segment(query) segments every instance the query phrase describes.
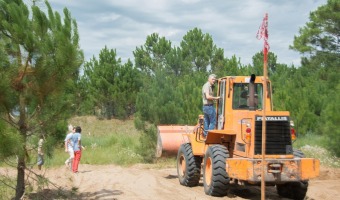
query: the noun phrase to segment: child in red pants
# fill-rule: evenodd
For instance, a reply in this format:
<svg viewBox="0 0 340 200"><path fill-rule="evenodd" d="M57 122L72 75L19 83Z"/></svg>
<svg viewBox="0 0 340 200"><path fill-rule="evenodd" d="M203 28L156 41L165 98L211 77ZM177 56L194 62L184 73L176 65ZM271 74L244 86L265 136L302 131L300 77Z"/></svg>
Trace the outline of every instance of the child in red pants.
<svg viewBox="0 0 340 200"><path fill-rule="evenodd" d="M72 171L75 173L79 172L78 171L78 167L81 157L81 152L82 148L81 141L81 127L79 126L77 126L75 130L75 132L70 139L73 146L74 154L74 158L72 166Z"/></svg>

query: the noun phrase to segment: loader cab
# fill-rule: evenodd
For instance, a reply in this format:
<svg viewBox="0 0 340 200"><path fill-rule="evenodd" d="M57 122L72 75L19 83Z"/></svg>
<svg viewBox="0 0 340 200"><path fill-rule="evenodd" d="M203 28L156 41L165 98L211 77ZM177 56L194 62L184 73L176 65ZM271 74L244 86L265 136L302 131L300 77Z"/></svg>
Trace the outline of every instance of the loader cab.
<svg viewBox="0 0 340 200"><path fill-rule="evenodd" d="M233 95L232 106L233 110L245 110L249 109L250 104L250 100L249 85L248 83L236 83L234 84L233 85ZM254 87L254 106L256 110L262 110L262 105L263 89L262 84L256 83Z"/></svg>
<svg viewBox="0 0 340 200"><path fill-rule="evenodd" d="M218 85L217 96L221 97L217 104L217 121L216 130L222 130L226 127L232 127L233 125L231 119L235 117L235 115L239 116L243 113L249 111L262 111L263 107L263 92L263 77L257 77L254 75L250 76L229 76L223 77L218 80ZM266 110L270 111L272 108L270 81L267 86L268 89L265 101L267 102Z"/></svg>

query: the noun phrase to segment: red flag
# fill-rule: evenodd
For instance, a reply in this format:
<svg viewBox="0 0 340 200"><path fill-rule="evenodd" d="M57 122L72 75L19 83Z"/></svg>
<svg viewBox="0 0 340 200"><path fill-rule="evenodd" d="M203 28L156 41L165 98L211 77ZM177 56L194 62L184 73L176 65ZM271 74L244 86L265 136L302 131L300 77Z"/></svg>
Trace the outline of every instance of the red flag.
<svg viewBox="0 0 340 200"><path fill-rule="evenodd" d="M256 36L256 38L260 40L260 39L264 38L264 47L263 51L264 55L264 60L265 64L267 61L267 57L269 49L268 36L268 14L266 13L263 19L262 25L260 26Z"/></svg>

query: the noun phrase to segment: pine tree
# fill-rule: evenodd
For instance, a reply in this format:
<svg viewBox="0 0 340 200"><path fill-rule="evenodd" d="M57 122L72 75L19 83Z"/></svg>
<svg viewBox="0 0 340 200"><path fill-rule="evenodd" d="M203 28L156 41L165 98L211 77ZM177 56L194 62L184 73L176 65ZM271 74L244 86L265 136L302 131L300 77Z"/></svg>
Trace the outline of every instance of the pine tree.
<svg viewBox="0 0 340 200"><path fill-rule="evenodd" d="M101 50L98 61L94 56L90 61L85 63L84 68L84 75L81 79L81 97L84 103L81 107L82 113L86 114L86 113L90 114L95 113L100 118L104 118L111 119L113 116L121 119L125 119L129 116L134 113L135 107L136 95L139 89L139 74L136 68L135 69L130 61L123 65L120 58L118 58L115 50L106 47Z"/></svg>
<svg viewBox="0 0 340 200"><path fill-rule="evenodd" d="M330 108L337 107L333 104L338 97L336 92L338 88L340 71L340 47L339 43L340 29L340 17L339 13L340 9L340 2L335 0L328 0L326 4L318 8L314 11L310 13L310 21L299 31L299 35L294 37L294 43L290 48L303 54L302 65L298 70L297 77L295 77L295 82L300 83L299 87L299 91L303 91L304 96L302 97L305 102L305 116L303 120L304 130L310 130L319 134L323 134L328 135L332 133L324 130L330 130L334 128L339 129L339 124L335 121L338 117L336 113L332 112ZM302 110L301 106L298 110Z"/></svg>
<svg viewBox="0 0 340 200"><path fill-rule="evenodd" d="M10 140L17 137L17 148L12 153L18 156L17 170L18 170L15 199L20 199L24 193L25 189L25 173L26 163L28 160L29 150L28 146L37 145L29 143L40 135L44 135L47 142L47 154L51 153L53 146L53 141L57 138L63 137L63 135L66 130L66 120L69 115L74 96L66 91L73 90L74 83L78 74L79 68L83 61L83 55L79 48L79 38L76 21L72 19L69 11L64 8L64 16L62 21L60 14L53 11L48 2L45 3L48 11L47 15L38 7L34 5L30 9L20 0L5 0L0 2L0 49L1 53L0 72L0 101L1 121L6 123L7 130L9 130L14 136L9 138L5 135L1 135Z"/></svg>

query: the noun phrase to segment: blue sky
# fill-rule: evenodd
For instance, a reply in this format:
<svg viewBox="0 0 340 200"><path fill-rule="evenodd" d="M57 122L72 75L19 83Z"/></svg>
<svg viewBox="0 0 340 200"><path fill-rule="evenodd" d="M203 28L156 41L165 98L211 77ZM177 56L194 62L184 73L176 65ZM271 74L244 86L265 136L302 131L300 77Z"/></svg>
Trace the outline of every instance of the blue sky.
<svg viewBox="0 0 340 200"><path fill-rule="evenodd" d="M293 43L294 35L298 35L298 31L309 21L309 13L326 4L328 0L242 0L238 1L226 0L104 0L49 0L52 8L62 14L62 8L67 7L78 24L78 28L80 35L80 44L84 52L86 62L93 56L98 57L99 52L106 46L110 49L116 49L117 55L125 63L129 57L133 61L133 51L138 47L144 44L147 36L155 32L171 41L174 46L178 46L186 33L196 27L211 35L217 47L224 49L225 57L229 58L234 55L239 58L244 65L252 62L252 56L263 49L263 40L256 40L256 34L266 12L269 17L269 37L270 51L276 54L280 63L300 65L300 54L288 48ZM44 2L40 1L38 5L44 8ZM27 3L31 0L23 0Z"/></svg>

